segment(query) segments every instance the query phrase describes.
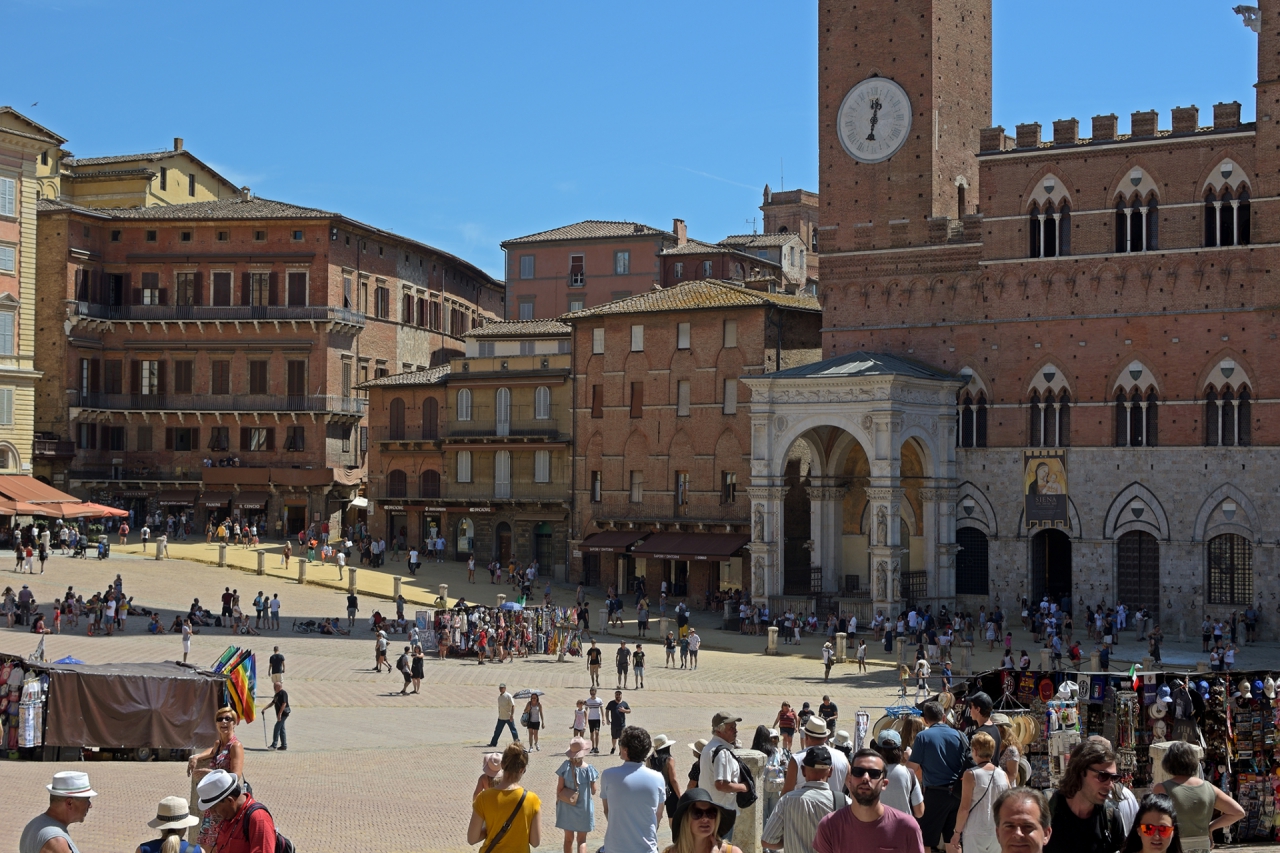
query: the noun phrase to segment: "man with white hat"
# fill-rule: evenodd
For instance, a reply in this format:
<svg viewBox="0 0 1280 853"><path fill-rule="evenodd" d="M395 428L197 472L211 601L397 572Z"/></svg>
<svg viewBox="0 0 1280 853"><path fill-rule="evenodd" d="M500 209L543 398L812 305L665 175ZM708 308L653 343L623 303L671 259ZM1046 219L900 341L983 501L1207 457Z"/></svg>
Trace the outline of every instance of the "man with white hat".
<svg viewBox="0 0 1280 853"><path fill-rule="evenodd" d="M80 853L68 833L69 824L83 822L92 806L92 798L98 794L91 788L87 773L76 771L61 771L54 775L52 783L46 786L50 793L50 802L47 810L27 823L20 838L19 853Z"/></svg>
<svg viewBox="0 0 1280 853"><path fill-rule="evenodd" d="M826 746L830 733L826 723L820 716L814 715L807 720L801 730L803 749L793 753L792 760L788 763L782 791L784 795L797 788L804 778L800 772L806 751L811 747ZM831 772L829 779L830 788L834 791L843 791L849 768L849 761L840 750L830 750Z"/></svg>
<svg viewBox="0 0 1280 853"><path fill-rule="evenodd" d="M251 794L244 789L239 777L224 770L214 770L206 775L197 786L198 804L201 811L212 813L221 819L215 848L221 853L274 853L276 846L276 832L273 819L266 807L256 802Z"/></svg>

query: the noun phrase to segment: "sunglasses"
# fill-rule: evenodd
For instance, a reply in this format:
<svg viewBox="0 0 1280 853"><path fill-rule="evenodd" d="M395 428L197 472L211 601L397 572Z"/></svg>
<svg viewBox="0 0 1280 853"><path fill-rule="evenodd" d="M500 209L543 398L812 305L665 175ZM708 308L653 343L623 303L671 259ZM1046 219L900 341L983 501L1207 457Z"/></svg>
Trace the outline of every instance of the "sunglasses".
<svg viewBox="0 0 1280 853"><path fill-rule="evenodd" d="M218 717L215 722L222 723L232 723L235 721L233 717Z"/></svg>
<svg viewBox="0 0 1280 853"><path fill-rule="evenodd" d="M1105 784L1120 781L1122 777L1117 773L1112 773L1104 771L1100 771L1090 767L1088 771L1094 773L1097 777L1099 781Z"/></svg>
<svg viewBox="0 0 1280 853"><path fill-rule="evenodd" d="M1143 835L1150 837L1169 838L1173 833L1175 827L1167 825L1141 824L1138 828Z"/></svg>
<svg viewBox="0 0 1280 853"><path fill-rule="evenodd" d="M690 807L690 814L694 820L705 819L713 819L718 817L719 812L717 808L713 806L708 808L694 807Z"/></svg>
<svg viewBox="0 0 1280 853"><path fill-rule="evenodd" d="M865 776L874 781L880 779L884 774L884 770L880 769L859 767L851 767L849 771L849 775L859 779Z"/></svg>

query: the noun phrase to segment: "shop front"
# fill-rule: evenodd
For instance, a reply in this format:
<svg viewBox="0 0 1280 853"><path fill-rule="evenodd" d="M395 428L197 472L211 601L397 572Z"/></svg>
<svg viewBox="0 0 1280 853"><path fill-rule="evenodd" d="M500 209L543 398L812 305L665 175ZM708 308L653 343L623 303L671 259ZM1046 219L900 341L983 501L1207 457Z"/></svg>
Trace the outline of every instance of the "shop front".
<svg viewBox="0 0 1280 853"><path fill-rule="evenodd" d="M748 534L659 532L653 534L631 549L637 563L635 573L645 578L646 586L651 594L660 589L663 581L667 583L673 597L710 601L722 592L742 588L743 573L741 567L745 547L750 538ZM625 580L620 570L619 582L624 584Z"/></svg>
<svg viewBox="0 0 1280 853"><path fill-rule="evenodd" d="M469 559L473 555L476 531L476 526L469 514L456 519L453 526L454 532L454 543L456 559L461 560Z"/></svg>
<svg viewBox="0 0 1280 853"><path fill-rule="evenodd" d="M139 489L123 489L115 494L116 501L115 505L129 512L128 523L135 528L140 527L141 523L149 514L149 501L154 495L153 490Z"/></svg>
<svg viewBox="0 0 1280 853"><path fill-rule="evenodd" d="M283 498L282 518L284 535L290 538L294 537L308 525L308 498L306 494L290 494Z"/></svg>
<svg viewBox="0 0 1280 853"><path fill-rule="evenodd" d="M586 586L601 586L618 582L625 584L628 568L633 578L636 564L627 555L634 545L650 534L646 531L628 531L604 531L591 534L582 541L575 550L581 558L582 568L581 583Z"/></svg>
<svg viewBox="0 0 1280 853"><path fill-rule="evenodd" d="M233 514L239 517L242 522L257 526L260 538L266 525L266 511L269 498L269 493L265 491L244 491L237 494L232 500Z"/></svg>
<svg viewBox="0 0 1280 853"><path fill-rule="evenodd" d="M220 523L231 516L231 507L232 493L223 491L206 491L200 497L198 503L198 520L207 523L212 522L215 527Z"/></svg>
<svg viewBox="0 0 1280 853"><path fill-rule="evenodd" d="M194 509L198 501L198 492L194 490L162 490L157 498L160 513L163 519L167 520L169 516L173 517L175 530L179 531L180 538L185 538L193 533L194 515Z"/></svg>

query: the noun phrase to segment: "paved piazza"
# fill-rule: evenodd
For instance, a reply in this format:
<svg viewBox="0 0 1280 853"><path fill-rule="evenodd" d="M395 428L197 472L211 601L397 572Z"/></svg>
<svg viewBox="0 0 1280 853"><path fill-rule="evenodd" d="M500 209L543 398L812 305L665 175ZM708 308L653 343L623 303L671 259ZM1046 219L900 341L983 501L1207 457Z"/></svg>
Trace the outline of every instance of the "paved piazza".
<svg viewBox="0 0 1280 853"><path fill-rule="evenodd" d="M283 604L282 632L251 639L259 658L259 694L270 693L265 660L277 642L287 657L287 685L295 712L289 722L289 751L267 752L261 720L237 731L246 748L246 775L281 827L303 850L359 850L376 844L380 850L464 850L470 796L495 720L496 684L543 689L552 724L544 732L544 751L533 754L527 782L543 800L543 850L560 849L562 834L554 828L554 773L568 740L574 700L587 695L588 676L582 660L560 663L545 655L502 666L428 658L422 695L399 697L400 675L371 672L373 641L365 621L352 639L290 633L290 621L346 612L342 590L184 560L160 562L115 550L107 562L51 557L43 577L0 572L0 585L29 583L40 601L48 601L72 584L83 595L105 588L119 571L136 604L164 610L166 624L196 596L214 603L225 585L238 589L247 603L259 589L280 594ZM853 664L836 666L831 684L823 687L816 639L771 658L760 654L764 639L720 633L707 613L695 613L694 621L705 638L698 671L664 670L660 648L650 654L646 690L627 690L632 723L675 737L678 770L685 772L693 757L684 745L709 734L711 714L722 707L744 716L743 738L759 723L771 723L782 700L818 702L829 689L849 728L859 706L876 716L896 694L897 679L887 662L874 661L869 675L855 676ZM162 796L190 793L182 763L91 762L83 765L100 794L87 821L72 831L84 851L129 851L153 835L145 825ZM131 619L126 636L89 638L81 631L47 638L48 659L72 655L89 662L174 660L182 656L179 637L142 635L142 620ZM0 764L6 782L0 849L15 850L22 824L47 804L44 786L63 763L7 762ZM416 579L413 597L424 597L435 582L450 582L450 594L488 601L497 589L485 582L467 586L462 566L445 564ZM192 660L209 665L232 640L230 632L215 627L194 637ZM23 629L0 630L0 650L27 655L37 640ZM388 573L361 571L361 588L390 586ZM362 592L362 615L390 607ZM604 818L597 804L597 828L589 849L596 850L603 836ZM616 764L617 758L604 753L592 759L598 770ZM185 547L184 555L204 557L204 543ZM1243 654L1276 657L1273 646ZM572 601L573 589L556 588L560 600ZM603 687L612 688L610 666L604 666ZM613 642L599 634L608 662ZM248 563L253 555L242 551L233 556ZM392 651L397 654L404 640L393 638ZM1174 643L1165 658L1180 652Z"/></svg>

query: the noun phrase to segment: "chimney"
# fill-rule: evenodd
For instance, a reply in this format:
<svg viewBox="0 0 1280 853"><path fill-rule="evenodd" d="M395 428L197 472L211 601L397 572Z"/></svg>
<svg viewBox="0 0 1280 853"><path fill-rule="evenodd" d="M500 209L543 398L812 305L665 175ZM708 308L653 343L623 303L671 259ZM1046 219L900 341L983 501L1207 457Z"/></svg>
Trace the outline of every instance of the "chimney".
<svg viewBox="0 0 1280 853"><path fill-rule="evenodd" d="M252 199L252 195L250 187L246 186L242 186L240 189L240 197L242 201L248 201Z"/></svg>
<svg viewBox="0 0 1280 853"><path fill-rule="evenodd" d="M688 241L686 224L684 220L677 218L673 220L673 231L676 237L677 246L685 245Z"/></svg>
<svg viewBox="0 0 1280 853"><path fill-rule="evenodd" d="M980 151L984 152L991 151L998 151L1003 149L1005 137L1005 129L1002 125L980 129Z"/></svg>
<svg viewBox="0 0 1280 853"><path fill-rule="evenodd" d="M1118 123L1118 117L1115 113L1106 115L1097 115L1092 118L1092 139L1095 141L1106 140L1113 140L1117 137Z"/></svg>
<svg viewBox="0 0 1280 853"><path fill-rule="evenodd" d="M1079 119L1071 118L1063 120L1055 120L1053 123L1053 128L1054 144L1059 145L1077 144L1079 137Z"/></svg>
<svg viewBox="0 0 1280 853"><path fill-rule="evenodd" d="M1172 132L1177 133L1195 133L1198 129L1198 108L1194 105L1187 107L1175 107L1172 112Z"/></svg>
<svg viewBox="0 0 1280 853"><path fill-rule="evenodd" d="M1016 125L1016 148L1033 148L1038 147L1041 141L1041 125L1037 122Z"/></svg>
<svg viewBox="0 0 1280 853"><path fill-rule="evenodd" d="M175 137L174 140L173 147L174 151L179 151L183 150L183 144L184 140L180 137Z"/></svg>
<svg viewBox="0 0 1280 853"><path fill-rule="evenodd" d="M1150 111L1138 111L1131 113L1131 136L1136 137L1152 137L1156 135L1158 128L1158 111L1152 110Z"/></svg>
<svg viewBox="0 0 1280 853"><path fill-rule="evenodd" d="M1215 129L1233 128L1240 126L1241 104L1237 101L1226 103L1220 103L1213 105L1214 119L1213 125Z"/></svg>

